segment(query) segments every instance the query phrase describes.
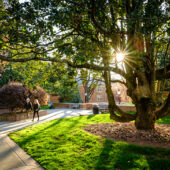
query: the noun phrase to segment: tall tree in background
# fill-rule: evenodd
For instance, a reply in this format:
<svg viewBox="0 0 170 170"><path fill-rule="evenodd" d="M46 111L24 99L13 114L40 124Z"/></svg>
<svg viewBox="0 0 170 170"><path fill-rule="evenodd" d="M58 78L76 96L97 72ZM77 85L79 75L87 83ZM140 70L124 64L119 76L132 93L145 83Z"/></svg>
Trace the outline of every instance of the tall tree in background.
<svg viewBox="0 0 170 170"><path fill-rule="evenodd" d="M24 62L32 60L39 60L64 63L73 68L84 68L98 71L102 74L105 81L107 96L108 96L110 116L113 120L124 122L135 120L136 129L153 129L156 120L169 114L170 112L170 93L160 109L160 102L157 97L160 91L156 91L156 85L161 80L161 91L164 91L164 85L170 77L170 63L168 54L169 48L169 40L165 39L169 36L168 21L168 13L169 5L167 0L150 0L146 1L140 0L81 0L77 1L67 0L54 0L44 1L34 0L20 4L17 0L9 1L5 11L1 12L0 32L1 44L1 48L0 59L3 60L17 62ZM112 77L111 77L112 71L122 77L123 81L118 81L127 87L128 94L132 99L137 111L136 114L128 114L124 112L116 105L111 88ZM125 55L122 62L118 57L121 54ZM160 65L160 58L164 60L163 65ZM25 53L29 54L29 57L22 57ZM49 50L54 55L50 58ZM121 61L124 67L119 67ZM25 48L27 52L23 52Z"/></svg>
<svg viewBox="0 0 170 170"><path fill-rule="evenodd" d="M80 72L79 80L80 79L83 86L84 91L85 95L85 103L88 103L90 100L97 86L100 85L101 82L99 82L99 73L97 72L93 72L86 69L81 69Z"/></svg>

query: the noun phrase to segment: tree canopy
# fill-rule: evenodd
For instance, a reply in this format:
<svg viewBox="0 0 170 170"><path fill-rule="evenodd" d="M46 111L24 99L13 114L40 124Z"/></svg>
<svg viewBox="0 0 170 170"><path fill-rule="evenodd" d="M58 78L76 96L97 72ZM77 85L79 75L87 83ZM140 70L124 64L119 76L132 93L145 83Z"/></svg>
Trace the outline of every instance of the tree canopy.
<svg viewBox="0 0 170 170"><path fill-rule="evenodd" d="M109 104L109 108L112 118L118 121L126 121L135 120L135 124L138 129L153 129L155 120L170 113L170 94L165 103L160 103L158 97L164 89L166 80L170 78L169 41L168 13L169 5L167 0L118 0L82 0L78 1L70 0L51 0L47 1L41 0L32 0L21 3L16 0L8 0L6 5L1 5L0 39L1 43L1 50L0 59L3 60L17 62L24 62L32 60L38 60L55 62L60 63L64 63L73 68L84 68L99 71L102 75L105 82ZM122 111L115 103L113 94L111 90L111 85L112 79L111 75L113 72L120 75L124 79L120 83L126 84L128 95L132 98L137 110L136 114L130 115ZM124 59L122 63L117 60L116 56L119 52L124 54ZM156 112L155 110L162 104L162 108ZM161 89L157 88L157 84L161 84Z"/></svg>
<svg viewBox="0 0 170 170"><path fill-rule="evenodd" d="M39 86L46 90L49 94L53 95L57 95L60 96L62 101L69 102L79 102L80 100L80 96L76 79L77 71L67 67L62 64L37 61L37 62L30 61L21 64L19 63L12 63L10 62L5 64L4 68L1 72L0 83L0 87L12 81L15 81L23 83L26 86L33 90L34 88L35 90L37 86Z"/></svg>

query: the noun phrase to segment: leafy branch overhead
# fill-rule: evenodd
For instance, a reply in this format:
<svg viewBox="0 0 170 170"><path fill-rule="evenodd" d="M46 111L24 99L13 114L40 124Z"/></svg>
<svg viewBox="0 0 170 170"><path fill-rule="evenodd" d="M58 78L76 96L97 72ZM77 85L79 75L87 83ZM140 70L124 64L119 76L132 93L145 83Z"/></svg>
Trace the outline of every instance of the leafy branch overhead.
<svg viewBox="0 0 170 170"><path fill-rule="evenodd" d="M12 1L8 0L1 4L0 41L1 47L0 59L13 62L24 62L32 60L39 60L65 64L73 68L84 68L99 72L104 80L109 103L109 110L113 119L120 121L126 121L135 120L135 124L138 129L153 129L155 120L170 113L169 99L169 95L164 103L161 96L170 77L169 38L169 25L168 11L169 7L167 0L156 1L152 0L148 1L130 0L99 0L81 0L77 1L69 0L59 0L61 1L52 0L46 1L32 0L28 2L20 3L16 0ZM116 104L111 89L111 83L114 81L111 75L114 73L119 74L127 88L128 95L132 98L137 110L136 114L130 115L122 111ZM116 57L117 53L124 53L124 58L122 62L118 62Z"/></svg>

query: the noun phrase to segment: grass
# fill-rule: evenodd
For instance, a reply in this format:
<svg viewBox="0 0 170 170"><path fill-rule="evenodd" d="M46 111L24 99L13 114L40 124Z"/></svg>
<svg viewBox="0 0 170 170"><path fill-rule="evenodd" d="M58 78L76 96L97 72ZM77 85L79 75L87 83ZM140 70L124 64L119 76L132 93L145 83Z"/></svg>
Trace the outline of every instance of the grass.
<svg viewBox="0 0 170 170"><path fill-rule="evenodd" d="M170 124L170 113L169 115L161 119L157 120L157 123L164 124Z"/></svg>
<svg viewBox="0 0 170 170"><path fill-rule="evenodd" d="M114 121L109 119L109 114L102 114L104 115L88 116L83 116L71 118L58 119L29 127L16 132L10 134L10 137L29 154L41 164L41 166L48 170L94 170L92 169L101 170L113 170L115 169L128 170L132 169L137 170L151 169L152 170L167 170L170 166L170 150L166 149L150 147L146 147L129 144L122 142L117 142L106 139L102 139L87 132L82 129L88 124L105 123L109 123ZM169 123L169 117L158 121L162 123Z"/></svg>
<svg viewBox="0 0 170 170"><path fill-rule="evenodd" d="M46 106L41 106L40 110L45 110L50 109L50 108L47 104ZM55 107L51 108L53 109L55 109Z"/></svg>
<svg viewBox="0 0 170 170"><path fill-rule="evenodd" d="M47 105L45 106L41 106L40 110L44 110L49 109L49 106Z"/></svg>

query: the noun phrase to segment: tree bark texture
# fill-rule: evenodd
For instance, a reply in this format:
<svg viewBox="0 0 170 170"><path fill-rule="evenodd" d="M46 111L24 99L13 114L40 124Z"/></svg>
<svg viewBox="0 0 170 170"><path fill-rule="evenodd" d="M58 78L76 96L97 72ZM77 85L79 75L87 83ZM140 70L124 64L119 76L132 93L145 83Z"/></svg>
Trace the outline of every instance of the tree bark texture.
<svg viewBox="0 0 170 170"><path fill-rule="evenodd" d="M136 115L135 125L137 129L144 130L149 130L154 129L154 125L156 120L155 112L155 108L150 104L150 99L146 98L142 98L139 103L136 104L137 116Z"/></svg>

